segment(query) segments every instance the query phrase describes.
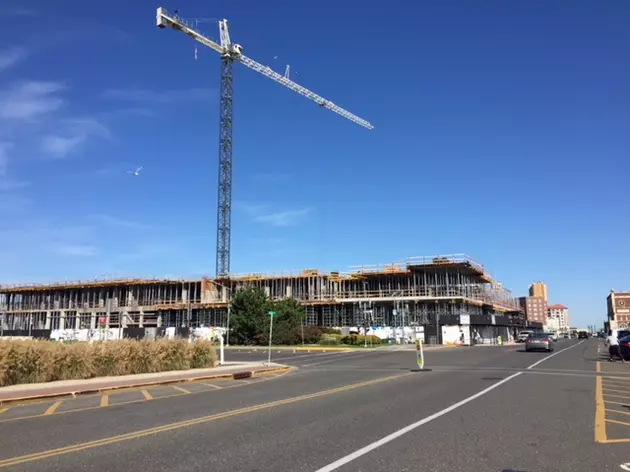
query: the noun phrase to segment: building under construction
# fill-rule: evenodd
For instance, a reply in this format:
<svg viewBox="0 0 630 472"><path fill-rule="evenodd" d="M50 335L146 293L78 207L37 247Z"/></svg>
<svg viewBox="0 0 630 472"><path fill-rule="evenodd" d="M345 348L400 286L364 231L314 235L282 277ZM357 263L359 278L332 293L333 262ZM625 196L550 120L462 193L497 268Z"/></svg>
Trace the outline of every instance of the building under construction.
<svg viewBox="0 0 630 472"><path fill-rule="evenodd" d="M485 270L484 266L465 255L455 255L410 258L401 263L356 267L347 272L323 272L313 269L290 273L233 275L220 279L182 280L137 279L119 280L103 280L0 287L0 327L2 331L53 329L94 329L98 327L168 327L227 326L231 294L249 287L261 287L273 301L293 296L307 308L306 324L314 326L342 327L365 326L425 326L430 329L441 324L467 324L485 326L517 326L523 323L517 300Z"/></svg>

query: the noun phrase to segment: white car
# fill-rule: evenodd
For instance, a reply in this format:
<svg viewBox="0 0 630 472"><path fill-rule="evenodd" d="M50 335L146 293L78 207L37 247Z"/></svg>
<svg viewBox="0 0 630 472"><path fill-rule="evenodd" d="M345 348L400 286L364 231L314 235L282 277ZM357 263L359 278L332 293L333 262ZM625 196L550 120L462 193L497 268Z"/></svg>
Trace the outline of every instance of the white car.
<svg viewBox="0 0 630 472"><path fill-rule="evenodd" d="M558 334L556 333L548 333L548 336L555 342L559 341L558 340Z"/></svg>
<svg viewBox="0 0 630 472"><path fill-rule="evenodd" d="M520 331L517 337L517 342L522 343L524 343L527 339L529 336L529 335L533 333L533 331L525 330L524 331Z"/></svg>

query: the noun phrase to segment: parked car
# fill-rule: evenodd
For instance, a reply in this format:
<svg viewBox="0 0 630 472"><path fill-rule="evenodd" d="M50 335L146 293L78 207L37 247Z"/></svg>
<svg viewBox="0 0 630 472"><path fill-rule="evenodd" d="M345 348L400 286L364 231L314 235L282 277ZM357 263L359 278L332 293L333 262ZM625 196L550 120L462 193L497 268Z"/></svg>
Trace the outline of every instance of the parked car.
<svg viewBox="0 0 630 472"><path fill-rule="evenodd" d="M626 360L630 360L630 335L626 336L618 339L620 347L622 357Z"/></svg>
<svg viewBox="0 0 630 472"><path fill-rule="evenodd" d="M525 342L526 346L526 351L529 352L529 351L544 350L550 352L554 350L553 346L553 342L547 333L531 333L528 337Z"/></svg>
<svg viewBox="0 0 630 472"><path fill-rule="evenodd" d="M534 332L530 330L522 330L524 331L520 331L517 337L516 342L518 343L522 343L526 342L528 336Z"/></svg>

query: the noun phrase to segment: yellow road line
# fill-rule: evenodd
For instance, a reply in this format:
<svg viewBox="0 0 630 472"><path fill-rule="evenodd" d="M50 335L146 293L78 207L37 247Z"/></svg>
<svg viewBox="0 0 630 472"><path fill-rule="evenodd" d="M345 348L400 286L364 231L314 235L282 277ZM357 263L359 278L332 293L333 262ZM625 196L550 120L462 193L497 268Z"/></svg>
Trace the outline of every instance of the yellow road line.
<svg viewBox="0 0 630 472"><path fill-rule="evenodd" d="M0 414L4 413L10 409L8 408L1 408L0 410Z"/></svg>
<svg viewBox="0 0 630 472"><path fill-rule="evenodd" d="M186 394L188 394L192 393L192 392L188 390L181 387L172 385L171 387Z"/></svg>
<svg viewBox="0 0 630 472"><path fill-rule="evenodd" d="M228 389L244 387L249 384L243 383L236 383L223 387L212 384L197 381L194 383L198 383L212 387L218 390L221 389ZM61 411L56 413L56 415L66 414L89 411L101 408L100 406L94 406ZM15 422L15 421L38 418L43 416L40 414L26 416L14 417L0 420L0 423ZM116 404L112 406L119 406L143 402L147 401L144 398L139 400L132 400L114 403ZM291 369L274 376L269 376L258 381L266 381L274 379L290 373ZM183 393L175 393L158 397L159 400L183 396ZM192 395L206 393L210 390L200 390L189 393ZM115 394L127 392L128 390L121 391L115 390ZM136 388L132 391L138 391Z"/></svg>
<svg viewBox="0 0 630 472"><path fill-rule="evenodd" d="M595 442L600 443L605 442L607 438L605 420L606 422L605 413L605 408L602 390L602 379L598 376L596 379L595 400L596 404L595 425Z"/></svg>
<svg viewBox="0 0 630 472"><path fill-rule="evenodd" d="M62 404L62 401L57 401L48 408L44 413L44 415L53 415L56 411L58 407Z"/></svg>
<svg viewBox="0 0 630 472"><path fill-rule="evenodd" d="M604 396L609 397L613 397L617 398L628 399L630 400L630 396L624 395L608 394L604 394Z"/></svg>
<svg viewBox="0 0 630 472"><path fill-rule="evenodd" d="M630 426L630 423L628 422L619 421L617 420L607 419L606 421L610 423L618 424L626 426Z"/></svg>
<svg viewBox="0 0 630 472"><path fill-rule="evenodd" d="M399 379L414 374L409 372L407 373L371 380L345 386L270 402L198 418L123 434L101 439L31 454L0 460L0 468L2 468L63 455L134 439L206 423L222 419L268 409L275 407L331 395Z"/></svg>
<svg viewBox="0 0 630 472"><path fill-rule="evenodd" d="M630 438L624 438L620 439L610 439L603 442L603 443L608 444L626 443L630 443Z"/></svg>
<svg viewBox="0 0 630 472"><path fill-rule="evenodd" d="M606 409L606 412L617 413L630 416L630 412L621 411L621 410Z"/></svg>
<svg viewBox="0 0 630 472"><path fill-rule="evenodd" d="M601 364L598 360L596 363L596 372L601 372Z"/></svg>
<svg viewBox="0 0 630 472"><path fill-rule="evenodd" d="M147 401L148 400L152 400L153 398L151 394L146 390L142 389L141 392Z"/></svg>
<svg viewBox="0 0 630 472"><path fill-rule="evenodd" d="M105 394L103 394L101 398L100 407L105 407L109 406L109 395Z"/></svg>

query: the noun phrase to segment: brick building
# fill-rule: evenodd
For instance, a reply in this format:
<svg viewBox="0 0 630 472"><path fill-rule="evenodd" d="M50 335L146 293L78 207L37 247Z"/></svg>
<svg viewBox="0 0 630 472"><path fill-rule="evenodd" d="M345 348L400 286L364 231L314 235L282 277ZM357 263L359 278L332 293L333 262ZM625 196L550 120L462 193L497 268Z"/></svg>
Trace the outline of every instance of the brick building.
<svg viewBox="0 0 630 472"><path fill-rule="evenodd" d="M611 329L630 329L630 291L622 292L616 292L612 290L611 291L607 298L607 327Z"/></svg>
<svg viewBox="0 0 630 472"><path fill-rule="evenodd" d="M546 324L547 318L547 301L541 296L528 296L519 298L519 304L525 315L526 320L529 322L536 322Z"/></svg>

